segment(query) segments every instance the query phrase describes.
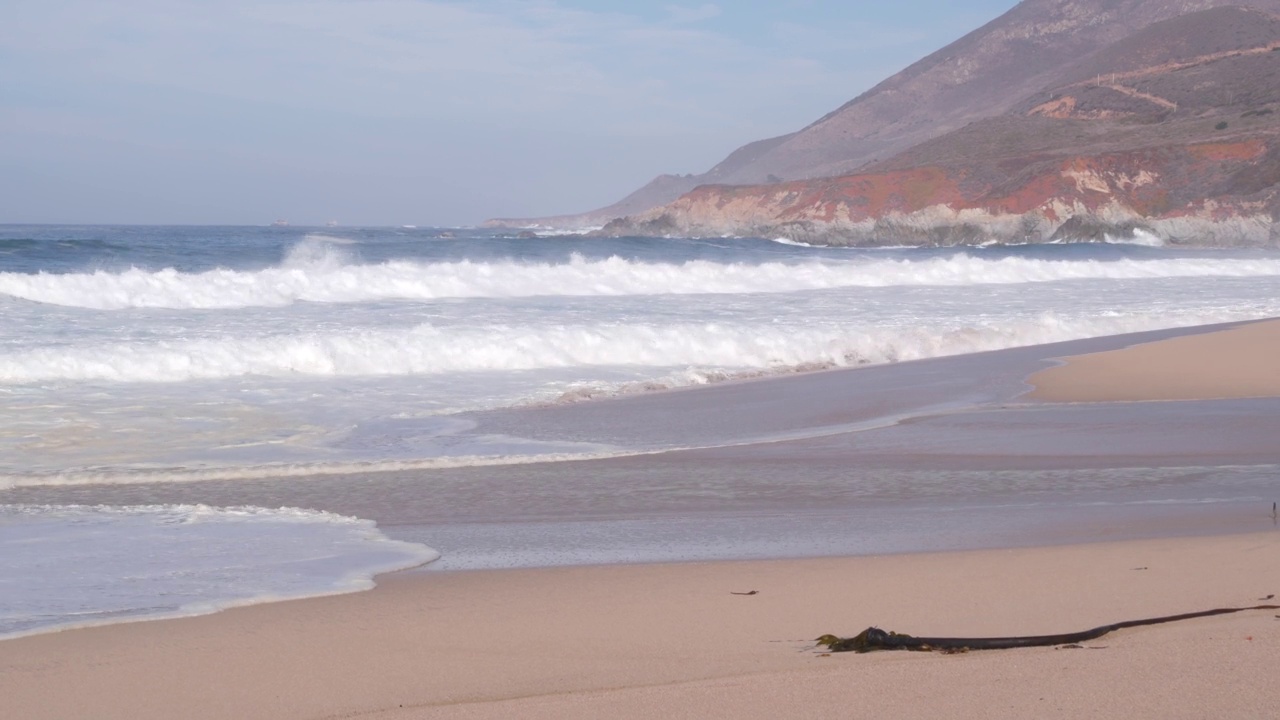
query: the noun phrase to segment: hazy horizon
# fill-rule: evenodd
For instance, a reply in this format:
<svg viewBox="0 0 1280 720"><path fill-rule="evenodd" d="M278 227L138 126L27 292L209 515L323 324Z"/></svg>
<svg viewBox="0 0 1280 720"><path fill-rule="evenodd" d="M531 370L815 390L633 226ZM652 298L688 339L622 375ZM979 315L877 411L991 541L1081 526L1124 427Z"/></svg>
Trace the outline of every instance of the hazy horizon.
<svg viewBox="0 0 1280 720"><path fill-rule="evenodd" d="M147 0L129 4L129 12L84 0L16 1L0 27L0 158L9 170L0 184L0 223L262 225L281 218L294 225L465 226L496 216L548 215L589 210L615 201L660 173L701 173L746 142L798 130L904 67L1009 10L1014 0L953 3L840 4L817 2L664 4L637 9L626 3L587 0L474 2L235 0L213 6L188 0Z"/></svg>

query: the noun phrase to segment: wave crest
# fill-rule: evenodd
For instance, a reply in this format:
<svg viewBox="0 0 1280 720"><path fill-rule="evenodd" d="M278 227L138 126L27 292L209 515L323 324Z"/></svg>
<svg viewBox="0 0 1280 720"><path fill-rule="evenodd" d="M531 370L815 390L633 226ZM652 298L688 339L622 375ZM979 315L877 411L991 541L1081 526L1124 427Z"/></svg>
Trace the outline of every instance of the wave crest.
<svg viewBox="0 0 1280 720"><path fill-rule="evenodd" d="M1064 317L1049 311L1020 322L997 321L959 326L939 324L916 327L858 327L834 324L797 327L748 323L718 323L558 325L537 327L498 325L475 328L438 328L427 323L406 329L365 330L340 334L302 333L260 337L232 337L179 341L149 341L41 348L0 354L0 384L20 384L61 380L100 380L130 382L171 382L252 375L281 377L404 376L463 372L512 371L596 366L699 369L676 384L696 384L707 371L752 369L774 371L801 368L840 367L925 358L1184 325L1251 319L1255 316L1236 311L1205 312L1174 319L1155 313L1102 317Z"/></svg>
<svg viewBox="0 0 1280 720"><path fill-rule="evenodd" d="M451 298L557 296L598 296L773 293L846 287L947 286L1032 283L1092 279L1143 279L1214 276L1251 277L1280 275L1280 258L1194 258L1054 260L1013 257L990 259L964 254L918 260L875 258L809 260L801 262L724 263L698 259L679 263L646 262L619 258L587 259L577 254L560 264L511 261L395 261L373 264L358 263L346 248L325 239L299 242L279 265L252 271L218 269L190 274L173 269L54 274L0 273L0 295L53 305L108 310L135 308L209 309L286 306L298 302L336 303Z"/></svg>

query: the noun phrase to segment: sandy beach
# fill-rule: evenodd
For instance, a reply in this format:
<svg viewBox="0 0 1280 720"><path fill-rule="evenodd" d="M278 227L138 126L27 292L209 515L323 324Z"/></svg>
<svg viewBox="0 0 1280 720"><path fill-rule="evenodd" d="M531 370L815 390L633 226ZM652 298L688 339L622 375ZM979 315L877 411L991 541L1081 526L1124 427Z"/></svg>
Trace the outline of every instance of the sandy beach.
<svg viewBox="0 0 1280 720"><path fill-rule="evenodd" d="M1247 324L1210 334L1193 334L1101 353L1072 357L1063 365L1036 373L1028 379L1036 388L1028 397L1044 401L1097 402L1265 397L1280 395L1280 319Z"/></svg>
<svg viewBox="0 0 1280 720"><path fill-rule="evenodd" d="M0 372L0 720L1280 720L1280 0L1014 0L944 3L465 1L150 3L131 13L74 0L6 2L0 12L0 128Z"/></svg>
<svg viewBox="0 0 1280 720"><path fill-rule="evenodd" d="M1028 549L857 558L481 571L392 577L368 593L249 607L193 619L115 625L0 642L0 689L11 718L426 718L877 717L886 715L966 717L1270 718L1280 698L1273 671L1280 659L1280 611L1259 611L1121 631L1073 649L1037 648L949 655L899 652L823 656L811 640L823 633L853 635L869 625L920 635L1058 634L1122 620L1261 602L1260 598L1280 592L1280 533Z"/></svg>
<svg viewBox="0 0 1280 720"><path fill-rule="evenodd" d="M820 634L853 635L870 625L914 635L967 636L1064 633L1129 619L1274 602L1280 591L1280 537L1261 502L1235 518L1246 534L1182 537L1188 529L1167 524L1155 539L1025 548L827 558L406 573L382 578L378 588L366 593L252 606L196 618L122 624L0 641L0 691L8 716L24 718L471 718L830 717L933 716L963 718L1102 717L1146 718L1273 717L1280 702L1280 611L1262 610L1121 631L1074 649L1038 648L948 655L905 652L825 655L812 642ZM1032 379L1038 389L1007 412L1025 427L1036 413L1063 413L1043 400L1107 401L1118 412L1152 404L1126 402L1132 370L1150 379L1141 398L1186 401L1159 405L1192 437L1204 401L1280 394L1261 357L1274 357L1280 322L1268 321L1075 358ZM787 459L820 446L847 460L846 435L831 434L731 452L743 464ZM867 443L868 462L904 452L894 440ZM1210 461L1227 462L1234 446L1209 434ZM1058 461L1073 450L1055 447L1055 455L1009 457L1009 465ZM941 463L955 457L954 449L920 443L919 451ZM1153 444L1146 455L1116 455L1115 463L1148 463L1165 446ZM934 421L927 418L896 431L922 437ZM730 450L697 455L699 463L730 462ZM636 402L678 403L699 397L691 392ZM905 373L966 366L904 363ZM984 447L983 462L999 468L1001 456ZM1237 420L1257 410L1229 405ZM1230 357L1236 366L1207 360Z"/></svg>

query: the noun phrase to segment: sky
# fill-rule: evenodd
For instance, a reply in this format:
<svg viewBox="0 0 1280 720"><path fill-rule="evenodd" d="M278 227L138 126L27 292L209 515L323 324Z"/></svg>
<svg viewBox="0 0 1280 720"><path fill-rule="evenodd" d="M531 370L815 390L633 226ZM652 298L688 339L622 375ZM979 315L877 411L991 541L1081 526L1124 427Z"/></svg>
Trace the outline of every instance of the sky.
<svg viewBox="0 0 1280 720"><path fill-rule="evenodd" d="M0 223L266 224L278 219L300 224L457 226L478 223L489 217L521 217L586 211L612 203L662 173L702 173L743 143L798 130L899 70L1012 8L1014 0L834 2L798 0L648 3L587 0L4 0L0 13Z"/></svg>

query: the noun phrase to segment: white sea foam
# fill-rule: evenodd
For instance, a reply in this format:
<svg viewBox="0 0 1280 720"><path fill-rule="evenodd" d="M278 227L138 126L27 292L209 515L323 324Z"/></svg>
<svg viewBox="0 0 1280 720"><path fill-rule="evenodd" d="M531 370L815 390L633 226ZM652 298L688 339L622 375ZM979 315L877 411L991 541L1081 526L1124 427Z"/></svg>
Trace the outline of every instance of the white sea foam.
<svg viewBox="0 0 1280 720"><path fill-rule="evenodd" d="M596 226L584 226L580 228L568 229L532 229L535 236L543 238L552 237L568 237L579 236L602 229L605 226L600 225Z"/></svg>
<svg viewBox="0 0 1280 720"><path fill-rule="evenodd" d="M0 584L6 601L0 606L0 637L11 637L50 630L132 620L205 614L232 606L303 597L352 592L371 588L375 574L421 565L440 556L426 546L387 539L371 521L312 510L247 507L219 508L201 505L95 506L0 505Z"/></svg>
<svg viewBox="0 0 1280 720"><path fill-rule="evenodd" d="M540 454L520 455L516 454L445 456L408 460L390 460L304 463L274 463L259 465L198 468L150 468L126 467L115 469L78 469L37 474L11 475L0 474L0 490L22 487L97 485L133 485L140 484L311 477L406 471L435 470L468 467L493 467L548 462L570 462L602 459L657 452L648 450L632 451L619 449L612 452L578 453L549 452Z"/></svg>
<svg viewBox="0 0 1280 720"><path fill-rule="evenodd" d="M62 345L0 353L0 386L59 380L101 380L125 382L172 382L253 375L282 377L403 376L485 371L510 371L607 366L785 369L808 366L847 366L923 358L1175 326L1250 319L1259 311L1203 311L1171 317L1156 313L1076 317L1047 312L1016 322L1007 318L959 326L936 321L912 327L883 327L814 323L803 325L748 323L608 323L579 325L458 327L439 328L425 323L409 329L364 329L335 334L307 333L191 340L144 341L68 347Z"/></svg>
<svg viewBox="0 0 1280 720"><path fill-rule="evenodd" d="M1137 245L1151 247L1165 247L1165 241L1157 235L1139 228L1134 230L1131 236L1126 238L1121 238L1110 236L1106 236L1106 242L1113 244L1124 244Z"/></svg>
<svg viewBox="0 0 1280 720"><path fill-rule="evenodd" d="M784 237L778 237L769 239L773 242L784 245L798 247L811 247L809 248L824 247L821 246L810 244Z"/></svg>
<svg viewBox="0 0 1280 720"><path fill-rule="evenodd" d="M1014 257L990 259L965 254L921 260L876 259L822 260L798 262L730 263L696 260L679 263L645 262L619 258L589 259L577 255L562 263L486 261L422 262L399 260L376 264L356 264L345 247L314 241L298 244L280 265L254 271L219 269L196 273L180 272L174 269L55 274L0 273L0 295L48 304L108 310L128 308L208 309L290 305L297 302L344 303L391 299L426 300L444 298L754 293L770 293L845 287L938 286L1032 283L1090 279L1139 279L1198 277L1259 277L1280 275L1280 258L1182 258L1095 260L1049 260Z"/></svg>

